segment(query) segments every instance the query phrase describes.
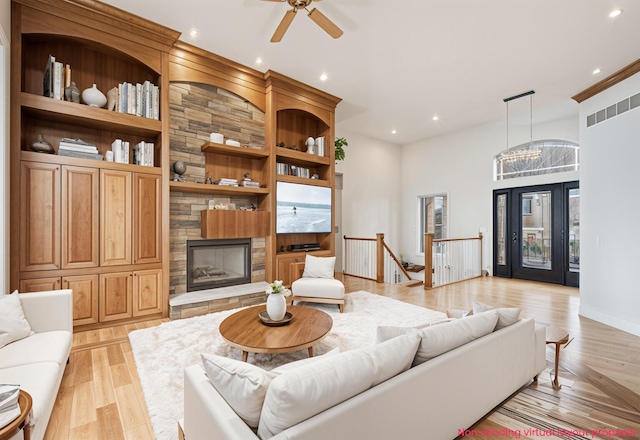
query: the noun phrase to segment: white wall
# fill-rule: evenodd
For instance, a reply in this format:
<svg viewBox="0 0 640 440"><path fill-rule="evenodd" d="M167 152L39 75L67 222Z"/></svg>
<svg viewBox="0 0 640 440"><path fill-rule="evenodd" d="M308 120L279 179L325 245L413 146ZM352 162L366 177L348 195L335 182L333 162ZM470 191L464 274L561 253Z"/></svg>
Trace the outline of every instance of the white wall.
<svg viewBox="0 0 640 440"><path fill-rule="evenodd" d="M10 47L9 43L10 29L10 0L0 0L0 124L0 205L1 209L0 214L0 293L7 291L9 284L9 257L8 229L9 219L9 211L8 206L9 192L9 85Z"/></svg>
<svg viewBox="0 0 640 440"><path fill-rule="evenodd" d="M336 128L336 137L346 137L349 145L345 149L346 157L344 161L338 161L336 169L344 175L344 189L342 195L342 229L341 236L364 238L375 238L376 233L385 233L385 240L395 254L399 255L401 240L401 201L399 196L402 192L401 183L401 169L400 165L401 147L342 130L339 123Z"/></svg>
<svg viewBox="0 0 640 440"><path fill-rule="evenodd" d="M419 196L440 193L448 194L449 238L476 237L483 227L486 231L483 242L484 256L484 268L492 275L492 190L499 188L578 180L579 172L560 173L494 182L492 165L494 156L507 148L506 121L476 127L407 145L402 148L402 226L403 236L402 247L406 260L423 265L424 257L417 253L417 200ZM577 116L569 118L533 125L533 140L554 138L578 142L578 125ZM513 127L510 122L509 147L530 141L530 123Z"/></svg>
<svg viewBox="0 0 640 440"><path fill-rule="evenodd" d="M640 336L640 299L637 272L640 260L640 237L637 233L640 210L638 191L640 187L640 107L587 128L586 116L640 92L640 73L624 81L580 104L580 136L582 145L581 198L581 291L580 314L633 334Z"/></svg>

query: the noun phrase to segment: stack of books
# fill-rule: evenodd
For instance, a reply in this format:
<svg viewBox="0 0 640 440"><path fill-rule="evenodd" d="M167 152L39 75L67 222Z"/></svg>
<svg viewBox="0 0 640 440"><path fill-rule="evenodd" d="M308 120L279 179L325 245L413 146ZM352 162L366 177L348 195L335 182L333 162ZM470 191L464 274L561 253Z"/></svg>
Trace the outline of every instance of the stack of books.
<svg viewBox="0 0 640 440"><path fill-rule="evenodd" d="M158 120L159 118L159 87L153 84L149 81L146 81L142 84L139 83L135 84L124 82L113 88L107 94L107 108L122 113L126 113L130 114Z"/></svg>
<svg viewBox="0 0 640 440"><path fill-rule="evenodd" d="M280 175L288 175L308 178L311 177L310 169L293 165L285 164L287 163L276 163L276 173Z"/></svg>
<svg viewBox="0 0 640 440"><path fill-rule="evenodd" d="M238 181L237 179L223 178L220 179L214 182L214 184L222 186L235 186L235 187L239 186Z"/></svg>
<svg viewBox="0 0 640 440"><path fill-rule="evenodd" d="M62 138L59 145L58 155L90 159L101 160L103 159L103 155L99 153L97 147L93 144L83 141L80 139Z"/></svg>
<svg viewBox="0 0 640 440"><path fill-rule="evenodd" d="M258 188L260 187L260 183L256 181L254 181L250 178L249 177L245 177L242 182L242 186L245 187L254 188Z"/></svg>
<svg viewBox="0 0 640 440"><path fill-rule="evenodd" d="M147 142L141 141L133 147L133 151L134 159L133 163L137 165L147 166L154 167L154 143Z"/></svg>
<svg viewBox="0 0 640 440"><path fill-rule="evenodd" d="M20 390L19 385L7 384L0 384L0 428L1 428L7 425L21 414L18 401Z"/></svg>

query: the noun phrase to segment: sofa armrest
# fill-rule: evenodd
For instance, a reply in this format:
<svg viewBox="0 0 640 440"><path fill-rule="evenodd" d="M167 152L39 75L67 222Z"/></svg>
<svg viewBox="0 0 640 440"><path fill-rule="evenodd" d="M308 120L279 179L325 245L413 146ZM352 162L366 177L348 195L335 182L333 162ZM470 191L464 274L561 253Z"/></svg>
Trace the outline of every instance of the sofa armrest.
<svg viewBox="0 0 640 440"><path fill-rule="evenodd" d="M184 429L185 439L192 440L258 440L257 436L233 410L215 388L208 379L204 370L200 365L197 364L184 369Z"/></svg>
<svg viewBox="0 0 640 440"><path fill-rule="evenodd" d="M296 262L290 264L290 280L291 284L298 279L301 278L304 272L305 264L305 262Z"/></svg>
<svg viewBox="0 0 640 440"><path fill-rule="evenodd" d="M61 290L47 291L20 294L20 299L25 316L33 331L37 333L59 330L73 331L72 290L68 289Z"/></svg>
<svg viewBox="0 0 640 440"><path fill-rule="evenodd" d="M535 350L534 371L536 375L540 374L546 367L546 327L542 325L536 324L535 327Z"/></svg>

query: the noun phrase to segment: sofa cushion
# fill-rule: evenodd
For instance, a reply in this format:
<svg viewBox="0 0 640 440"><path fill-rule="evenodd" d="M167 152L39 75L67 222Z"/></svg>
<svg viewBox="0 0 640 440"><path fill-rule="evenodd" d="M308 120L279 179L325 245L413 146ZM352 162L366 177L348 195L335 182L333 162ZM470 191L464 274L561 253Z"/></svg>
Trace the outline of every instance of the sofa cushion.
<svg viewBox="0 0 640 440"><path fill-rule="evenodd" d="M299 360L287 363L277 367L270 371L274 373L280 374L308 364L313 363L319 360L324 356L330 356L335 355L340 353L341 351L339 347L336 347L331 350L325 353L320 356L316 356L304 358Z"/></svg>
<svg viewBox="0 0 640 440"><path fill-rule="evenodd" d="M359 349L371 356L376 372L372 386L375 386L409 369L411 366L421 340L418 334L405 334L365 348Z"/></svg>
<svg viewBox="0 0 640 440"><path fill-rule="evenodd" d="M412 327L400 327L382 326L377 328L377 341L384 341L408 333L416 333L422 338L412 365L415 366L492 332L496 325L498 318L498 312L493 310L457 320L421 329L416 329Z"/></svg>
<svg viewBox="0 0 640 440"><path fill-rule="evenodd" d="M292 283L292 291L295 296L313 298L344 299L344 286L341 281L331 278L300 278Z"/></svg>
<svg viewBox="0 0 640 440"><path fill-rule="evenodd" d="M258 434L261 439L267 439L288 428L304 420L354 396L370 388L378 375L371 355L363 351L357 350L352 350L332 356L324 357L317 361L286 372L273 379L267 392L259 421Z"/></svg>
<svg viewBox="0 0 640 440"><path fill-rule="evenodd" d="M16 384L31 395L32 399L32 422L43 435L46 428L38 426L44 414L53 404L57 396L58 378L60 374L60 366L55 362L42 362L0 369L0 376L2 382ZM47 421L50 414L46 414Z"/></svg>
<svg viewBox="0 0 640 440"><path fill-rule="evenodd" d="M334 278L335 257L316 257L312 255L306 255L304 271L302 277L319 278Z"/></svg>
<svg viewBox="0 0 640 440"><path fill-rule="evenodd" d="M521 312L521 308L498 308L482 303L478 301L472 301L473 311L474 314L484 312L491 310L498 310L498 321L494 330L498 330L511 325L518 321Z"/></svg>
<svg viewBox="0 0 640 440"><path fill-rule="evenodd" d="M14 342L2 348L2 356L0 356L0 368L5 368L27 364L42 362L55 362L60 365L64 365L66 362L71 349L72 341L72 334L67 331L49 331L51 332L38 333Z"/></svg>
<svg viewBox="0 0 640 440"><path fill-rule="evenodd" d="M26 319L23 311L18 292L14 291L12 294L0 296L0 348L12 342L25 338L33 333L28 321Z"/></svg>
<svg viewBox="0 0 640 440"><path fill-rule="evenodd" d="M253 428L257 427L266 393L270 383L278 375L248 363L210 354L201 354L203 365L209 379L216 389L229 405L247 425Z"/></svg>

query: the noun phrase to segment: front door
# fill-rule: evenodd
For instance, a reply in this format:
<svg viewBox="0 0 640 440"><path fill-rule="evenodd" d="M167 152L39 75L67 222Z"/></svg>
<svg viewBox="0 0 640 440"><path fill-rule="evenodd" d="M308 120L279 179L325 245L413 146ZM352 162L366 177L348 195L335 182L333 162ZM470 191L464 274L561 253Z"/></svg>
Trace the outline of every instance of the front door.
<svg viewBox="0 0 640 440"><path fill-rule="evenodd" d="M578 286L579 268L579 191L578 182L496 190L494 194L494 261L495 275L500 276Z"/></svg>

